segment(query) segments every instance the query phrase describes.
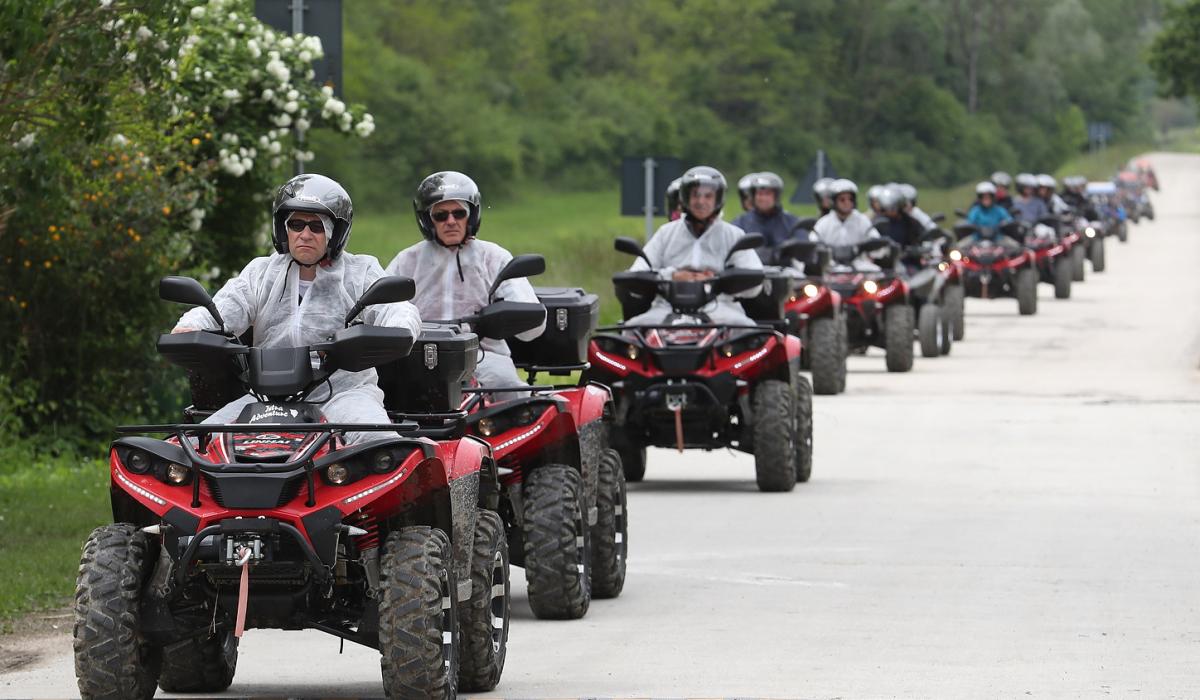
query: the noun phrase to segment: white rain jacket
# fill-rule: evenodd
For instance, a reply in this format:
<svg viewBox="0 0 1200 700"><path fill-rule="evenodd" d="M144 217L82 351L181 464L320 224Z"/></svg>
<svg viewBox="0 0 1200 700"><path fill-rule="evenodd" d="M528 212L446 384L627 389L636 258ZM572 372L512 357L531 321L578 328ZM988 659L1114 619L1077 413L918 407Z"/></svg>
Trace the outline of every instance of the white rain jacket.
<svg viewBox="0 0 1200 700"><path fill-rule="evenodd" d="M674 272L682 268L719 272L727 266L726 259L733 244L745 234L741 228L717 218L698 238L688 228L685 217L665 224L655 232L644 247L644 251L661 278L670 280ZM722 295L704 311L714 323L753 324L732 296ZM672 311L669 302L657 296L650 310L625 322L630 325L651 324L660 321ZM763 269L762 261L753 249L735 252L728 262L730 266L743 269ZM629 269L633 271L652 269L644 259L638 257ZM735 296L749 298L759 295L761 284Z"/></svg>
<svg viewBox="0 0 1200 700"><path fill-rule="evenodd" d="M253 327L254 345L261 347L297 347L325 341L334 332L344 327L345 316L360 297L384 272L374 256L344 253L328 267L317 267L315 279L301 302L299 295L299 268L286 253L254 259L214 295L214 301L229 331L238 336ZM320 388L314 391L313 400L331 399L321 408L331 422L388 422L375 369L360 372L335 371L330 378L331 393L327 396ZM416 338L420 331L420 320L417 310L410 302L367 306L359 317L367 324L409 329ZM204 308L193 308L180 317L177 328L219 329L215 320ZM249 398L243 397L216 412L205 423L231 423ZM348 443L384 437L384 433L349 433Z"/></svg>
<svg viewBox="0 0 1200 700"><path fill-rule="evenodd" d="M843 221L834 209L819 219L814 226L812 233L817 240L830 246L844 246L857 245L880 236L879 232L875 229L871 219L860 211L855 210ZM854 269L862 271L871 271L878 270L879 266L867 260L866 256L859 256L853 263Z"/></svg>
<svg viewBox="0 0 1200 700"><path fill-rule="evenodd" d="M448 248L432 241L424 240L399 252L387 267L388 274L412 277L416 283L416 295L413 301L423 318L429 320L452 320L473 314L489 304L488 291L501 270L514 256L497 244L470 237L461 247ZM502 282L496 292L496 300L541 303L527 278L517 278ZM512 355L504 340L481 338L480 345L485 352L508 356ZM518 339L528 342L540 336L545 328L545 318L537 328L516 335Z"/></svg>

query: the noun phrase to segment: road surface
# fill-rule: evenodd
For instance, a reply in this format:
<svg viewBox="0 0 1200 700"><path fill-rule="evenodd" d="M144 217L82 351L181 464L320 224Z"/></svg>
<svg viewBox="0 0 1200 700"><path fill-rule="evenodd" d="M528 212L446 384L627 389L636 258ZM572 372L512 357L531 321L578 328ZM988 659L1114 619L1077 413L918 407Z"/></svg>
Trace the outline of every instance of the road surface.
<svg viewBox="0 0 1200 700"><path fill-rule="evenodd" d="M1154 197L1159 220L1132 227L1128 245L1109 240L1109 270L1077 286L1070 301L1058 301L1044 284L1036 317L1018 317L1015 300L968 300L967 338L946 359L918 360L911 374L887 374L880 351L852 359L847 394L815 399L816 460L813 480L786 495L756 492L750 456L726 453L651 451L646 482L630 487L630 565L625 593L617 600L594 602L586 619L570 622L535 621L526 603L522 573L515 569L515 612L504 677L493 697L1042 697L1199 697L1200 640L1200 381L1200 284L1200 156L1159 155L1152 158L1166 190ZM227 696L381 696L377 653L350 644L339 657L339 640L317 633L249 632L243 641L237 677ZM0 678L0 696L65 697L76 695L68 629L51 637L0 639L7 655L22 654L25 662Z"/></svg>

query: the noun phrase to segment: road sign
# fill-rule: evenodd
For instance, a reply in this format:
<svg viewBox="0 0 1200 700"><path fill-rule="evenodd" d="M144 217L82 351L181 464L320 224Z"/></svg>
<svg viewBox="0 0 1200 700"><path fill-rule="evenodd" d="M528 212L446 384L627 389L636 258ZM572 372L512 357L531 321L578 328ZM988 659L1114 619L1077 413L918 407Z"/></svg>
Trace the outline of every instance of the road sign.
<svg viewBox="0 0 1200 700"><path fill-rule="evenodd" d="M831 161L823 150L818 150L817 155L805 176L800 182L789 201L793 204L811 204L815 203L812 192L813 184L822 177L837 178L837 173Z"/></svg>
<svg viewBox="0 0 1200 700"><path fill-rule="evenodd" d="M683 171L680 159L672 157L658 157L639 156L623 158L621 174L621 216L644 216L646 220L647 238L653 233L653 216L666 216L665 207L665 191L671 181L681 176Z"/></svg>
<svg viewBox="0 0 1200 700"><path fill-rule="evenodd" d="M330 84L338 96L342 97L342 56L343 52L342 27L342 0L255 0L255 15L260 21L284 33L313 35L320 38L324 54L323 58L314 62L315 81L319 84Z"/></svg>

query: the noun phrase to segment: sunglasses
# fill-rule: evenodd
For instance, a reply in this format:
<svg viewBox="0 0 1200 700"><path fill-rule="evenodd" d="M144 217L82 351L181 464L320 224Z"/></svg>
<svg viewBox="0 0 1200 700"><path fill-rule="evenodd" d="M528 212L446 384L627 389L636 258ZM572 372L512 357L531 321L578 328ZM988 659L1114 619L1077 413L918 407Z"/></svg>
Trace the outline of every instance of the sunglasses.
<svg viewBox="0 0 1200 700"><path fill-rule="evenodd" d="M324 224L319 220L311 221L299 219L289 219L286 223L288 229L293 232L299 233L303 231L306 227L315 234L325 234L325 229Z"/></svg>
<svg viewBox="0 0 1200 700"><path fill-rule="evenodd" d="M467 218L468 214L468 210L461 209L449 210L441 210L431 214L431 218L436 222L442 223L448 220L452 215L456 221L461 221Z"/></svg>

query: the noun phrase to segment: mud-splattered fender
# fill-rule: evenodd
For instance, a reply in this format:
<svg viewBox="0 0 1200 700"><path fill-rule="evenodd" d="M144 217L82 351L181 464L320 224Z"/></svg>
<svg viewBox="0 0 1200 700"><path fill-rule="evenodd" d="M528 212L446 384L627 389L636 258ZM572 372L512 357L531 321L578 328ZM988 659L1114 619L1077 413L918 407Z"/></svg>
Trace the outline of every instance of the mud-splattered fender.
<svg viewBox="0 0 1200 700"><path fill-rule="evenodd" d="M590 523L596 507L600 462L603 451L607 445L608 418L612 415L612 399L610 390L602 385L590 384L585 386L563 392L561 396L569 401L570 411L575 420L579 438L579 447L581 478L585 487L584 506Z"/></svg>
<svg viewBox="0 0 1200 700"><path fill-rule="evenodd" d="M458 600L462 602L470 598L471 588L470 570L474 534L478 512L481 466L484 459L491 458L491 447L484 441L472 436L467 436L457 442L454 456L447 469L449 481L449 510L453 556L458 585Z"/></svg>

